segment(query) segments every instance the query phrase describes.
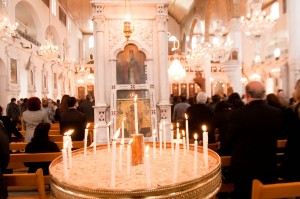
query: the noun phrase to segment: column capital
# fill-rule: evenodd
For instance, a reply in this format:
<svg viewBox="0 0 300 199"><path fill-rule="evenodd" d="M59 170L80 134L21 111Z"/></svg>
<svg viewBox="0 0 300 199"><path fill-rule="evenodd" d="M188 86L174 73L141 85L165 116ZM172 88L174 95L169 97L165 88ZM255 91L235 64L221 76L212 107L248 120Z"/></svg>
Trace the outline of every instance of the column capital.
<svg viewBox="0 0 300 199"><path fill-rule="evenodd" d="M158 28L158 31L161 32L166 32L167 30L167 21L168 17L167 8L167 4L157 4L156 7L156 20Z"/></svg>
<svg viewBox="0 0 300 199"><path fill-rule="evenodd" d="M94 24L94 28L96 28L96 32L104 32L105 28L105 19L104 15L96 15L98 16L94 16L93 20Z"/></svg>

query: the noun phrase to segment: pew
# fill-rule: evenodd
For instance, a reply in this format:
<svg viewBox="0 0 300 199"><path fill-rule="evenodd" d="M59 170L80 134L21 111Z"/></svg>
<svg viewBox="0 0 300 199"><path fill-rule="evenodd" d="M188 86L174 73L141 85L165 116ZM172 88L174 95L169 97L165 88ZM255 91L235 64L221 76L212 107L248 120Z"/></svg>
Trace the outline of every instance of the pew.
<svg viewBox="0 0 300 199"><path fill-rule="evenodd" d="M56 130L50 129L48 135L61 135L60 132L59 128L58 130ZM24 136L26 135L26 130L22 131L19 132Z"/></svg>
<svg viewBox="0 0 300 199"><path fill-rule="evenodd" d="M14 143L10 143L10 150L13 150L24 151L27 144L28 143L22 142L12 142ZM72 141L73 147L74 149L83 148L84 146L84 141ZM54 142L58 145L59 149L62 149L63 147L63 142Z"/></svg>
<svg viewBox="0 0 300 199"><path fill-rule="evenodd" d="M49 140L55 142L62 142L63 140L63 135L49 135ZM11 138L11 142L24 142L24 137L20 138L13 136Z"/></svg>
<svg viewBox="0 0 300 199"><path fill-rule="evenodd" d="M262 199L281 198L286 198L300 196L300 182L288 182L284 183L266 184L262 184L261 180L255 179L254 179L252 183L252 194L251 199Z"/></svg>
<svg viewBox="0 0 300 199"><path fill-rule="evenodd" d="M20 198L24 199L28 198L32 199L35 198L46 199L45 185L44 184L43 170L41 168L36 171L36 173L13 174L3 174L5 180L8 187L8 191L10 191L12 187L15 192L15 190L19 190L21 191L30 186L33 186L37 188L38 194L39 195L33 195L19 196L20 197L14 196L9 196L8 199L13 198Z"/></svg>

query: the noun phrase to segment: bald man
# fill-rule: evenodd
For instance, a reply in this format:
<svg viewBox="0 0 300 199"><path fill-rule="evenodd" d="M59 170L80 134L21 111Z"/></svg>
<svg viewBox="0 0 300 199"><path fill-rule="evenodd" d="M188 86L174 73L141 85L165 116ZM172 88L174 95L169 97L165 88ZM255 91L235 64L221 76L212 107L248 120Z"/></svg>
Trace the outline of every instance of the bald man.
<svg viewBox="0 0 300 199"><path fill-rule="evenodd" d="M251 197L252 179L260 179L262 182L267 183L275 182L277 177L276 174L276 144L277 136L279 133L282 119L280 110L269 106L264 102L265 94L265 90L264 85L260 82L254 81L247 83L245 91L246 89L245 97L248 104L243 108L232 113L226 137L225 146L231 149L231 153L232 157L231 162L233 178L235 189L234 198L239 199L250 199Z"/></svg>

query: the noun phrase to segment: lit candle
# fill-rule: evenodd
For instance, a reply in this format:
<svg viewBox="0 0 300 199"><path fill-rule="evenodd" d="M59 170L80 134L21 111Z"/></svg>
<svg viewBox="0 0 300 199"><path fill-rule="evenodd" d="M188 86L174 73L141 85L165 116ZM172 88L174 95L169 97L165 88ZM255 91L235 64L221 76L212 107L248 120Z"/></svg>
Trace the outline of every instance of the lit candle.
<svg viewBox="0 0 300 199"><path fill-rule="evenodd" d="M127 146L127 156L126 154L127 158L127 174L130 175L131 165L131 144L133 140L132 138L131 138Z"/></svg>
<svg viewBox="0 0 300 199"><path fill-rule="evenodd" d="M72 168L72 150L71 152L73 145L72 147L72 142L71 135L74 131L75 130L70 130L68 131L64 134L63 141L64 146L66 144L67 151L68 161L68 168Z"/></svg>
<svg viewBox="0 0 300 199"><path fill-rule="evenodd" d="M64 179L67 180L68 180L69 176L68 175L68 163L67 152L67 148L68 142L66 142L63 146L62 153L63 163L63 167Z"/></svg>
<svg viewBox="0 0 300 199"><path fill-rule="evenodd" d="M111 187L114 188L115 188L115 169L116 153L116 140L119 135L120 131L120 129L118 129L114 136L112 143L112 149L111 164Z"/></svg>
<svg viewBox="0 0 300 199"><path fill-rule="evenodd" d="M164 150L166 150L166 126L164 121L163 124L163 133L164 139L163 137L164 141Z"/></svg>
<svg viewBox="0 0 300 199"><path fill-rule="evenodd" d="M150 160L148 152L149 150L149 145L147 145L145 151L145 162L146 176L146 180L147 188L150 188L151 186L151 180L150 165Z"/></svg>
<svg viewBox="0 0 300 199"><path fill-rule="evenodd" d="M97 141L97 129L98 125L97 123L94 127L93 132L93 138L94 136L93 140L94 142L92 143L94 143L93 147L94 151L94 154L96 154L96 149L97 143L96 145Z"/></svg>
<svg viewBox="0 0 300 199"><path fill-rule="evenodd" d="M110 121L107 125L107 147L109 153L110 151L110 126L111 122Z"/></svg>
<svg viewBox="0 0 300 199"><path fill-rule="evenodd" d="M194 142L194 177L198 176L197 175L197 157L198 151L197 153L198 144L197 140L198 136L195 132L194 137L195 141Z"/></svg>
<svg viewBox="0 0 300 199"><path fill-rule="evenodd" d="M186 139L187 147L187 151L189 151L189 131L188 122L188 118L187 114L185 114L186 122Z"/></svg>
<svg viewBox="0 0 300 199"><path fill-rule="evenodd" d="M122 129L122 138L121 143L124 144L124 122L126 118L125 116L122 121L122 125L121 123Z"/></svg>
<svg viewBox="0 0 300 199"><path fill-rule="evenodd" d="M185 133L183 129L182 131L183 139L182 140L183 144L184 156L186 156L186 146Z"/></svg>
<svg viewBox="0 0 300 199"><path fill-rule="evenodd" d="M174 136L173 126L171 123L171 147L172 155L174 155L174 138L173 140Z"/></svg>
<svg viewBox="0 0 300 199"><path fill-rule="evenodd" d="M159 140L160 152L160 156L162 156L162 123L160 123L159 132Z"/></svg>
<svg viewBox="0 0 300 199"><path fill-rule="evenodd" d="M137 104L136 99L137 101L137 95L135 95L134 102L134 109L135 123L135 133L138 134L138 117Z"/></svg>
<svg viewBox="0 0 300 199"><path fill-rule="evenodd" d="M122 160L123 150L123 146L122 141L119 146L119 168L118 166L119 170L120 172L122 169Z"/></svg>
<svg viewBox="0 0 300 199"><path fill-rule="evenodd" d="M86 157L87 151L87 143L88 129L90 125L90 123L88 123L85 130L84 139L84 157Z"/></svg>
<svg viewBox="0 0 300 199"><path fill-rule="evenodd" d="M208 136L207 129L205 125L202 126L203 134L203 150L204 162L205 168L208 168Z"/></svg>
<svg viewBox="0 0 300 199"><path fill-rule="evenodd" d="M156 160L156 129L153 129L152 137L153 145L153 159Z"/></svg>
<svg viewBox="0 0 300 199"><path fill-rule="evenodd" d="M179 132L179 123L178 122L176 123L177 129L177 135Z"/></svg>
<svg viewBox="0 0 300 199"><path fill-rule="evenodd" d="M174 164L173 173L173 183L176 183L177 182L178 170L179 154L179 143L180 133L177 133L176 147L175 150Z"/></svg>

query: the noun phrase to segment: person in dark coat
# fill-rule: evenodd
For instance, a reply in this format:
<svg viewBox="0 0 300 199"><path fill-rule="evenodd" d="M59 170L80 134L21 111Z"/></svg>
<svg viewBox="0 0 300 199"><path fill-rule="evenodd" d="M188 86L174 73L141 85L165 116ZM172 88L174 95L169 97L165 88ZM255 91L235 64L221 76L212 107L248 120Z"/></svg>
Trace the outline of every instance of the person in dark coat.
<svg viewBox="0 0 300 199"><path fill-rule="evenodd" d="M9 144L8 135L4 126L2 122L0 120L0 199L3 199L7 198L8 194L7 191L7 187L4 180L3 175L9 163L10 157Z"/></svg>
<svg viewBox="0 0 300 199"><path fill-rule="evenodd" d="M18 130L15 125L13 125L11 120L7 116L3 116L3 109L0 105L0 120L2 121L5 128L8 134L9 142L10 142L12 134L13 134L17 137L20 138L24 137L23 136Z"/></svg>
<svg viewBox="0 0 300 199"><path fill-rule="evenodd" d="M202 129L202 125L206 125L208 133L209 139L209 143L211 143L215 142L215 136L213 132L211 127L212 121L214 114L213 110L210 106L206 104L207 99L207 95L203 92L200 92L197 94L196 101L198 103L191 106L187 109L186 113L188 117L189 133L189 139L193 139L194 133L197 133L200 139L202 138L202 133L203 133Z"/></svg>
<svg viewBox="0 0 300 199"><path fill-rule="evenodd" d="M245 96L248 103L244 108L232 112L225 141L225 146L231 149L232 159L231 157L232 176L234 184L234 199L250 199L251 197L252 179L258 179L264 183L273 183L277 180L276 169L276 160L277 134L279 133L282 121L280 110L268 105L264 102L265 93L265 89L262 83L255 81L247 83Z"/></svg>
<svg viewBox="0 0 300 199"><path fill-rule="evenodd" d="M20 112L19 106L16 103L16 98L11 98L11 102L7 105L6 111L6 115L11 119L13 125L16 126L19 120Z"/></svg>
<svg viewBox="0 0 300 199"><path fill-rule="evenodd" d="M296 101L296 104L292 106L287 109L286 116L284 122L283 128L287 135L287 141L285 149L284 160L283 165L284 175L284 179L288 181L300 181L300 161L299 157L300 151L300 146L299 142L300 138L300 80L298 80L295 88L294 97Z"/></svg>
<svg viewBox="0 0 300 199"><path fill-rule="evenodd" d="M95 105L94 101L92 101L92 97L90 95L86 95L86 99L81 103L80 104L78 108L80 112L84 113L87 117L87 122L94 122L94 110L93 106Z"/></svg>
<svg viewBox="0 0 300 199"><path fill-rule="evenodd" d="M60 123L60 130L61 134L63 134L68 131L72 129L75 131L71 134L72 141L82 141L84 138L84 133L87 122L87 118L86 115L77 110L78 104L78 102L75 97L70 97L68 101L68 106L69 108L61 114Z"/></svg>
<svg viewBox="0 0 300 199"><path fill-rule="evenodd" d="M26 145L25 152L28 153L41 153L56 152L60 152L59 148L56 143L53 142L49 140L49 136L48 134L51 126L50 123L41 123L36 126L34 133L34 135L30 142ZM45 175L49 175L49 169L48 169L51 162L31 162L29 163L24 163L25 167L29 167L28 172L29 173L34 173L38 170L36 169L42 168L43 170L43 174Z"/></svg>

